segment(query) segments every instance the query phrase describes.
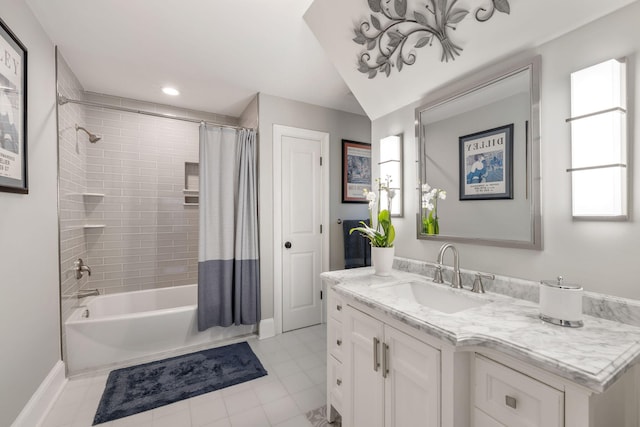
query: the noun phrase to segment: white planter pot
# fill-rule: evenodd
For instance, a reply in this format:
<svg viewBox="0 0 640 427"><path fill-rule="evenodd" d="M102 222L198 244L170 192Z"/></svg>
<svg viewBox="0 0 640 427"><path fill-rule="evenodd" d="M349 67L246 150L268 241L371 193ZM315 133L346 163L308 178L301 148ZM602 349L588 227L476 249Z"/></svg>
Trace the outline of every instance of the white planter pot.
<svg viewBox="0 0 640 427"><path fill-rule="evenodd" d="M393 263L395 248L393 247L388 248L384 247L371 247L371 258L373 266L375 270L375 274L379 276L389 276L391 272Z"/></svg>

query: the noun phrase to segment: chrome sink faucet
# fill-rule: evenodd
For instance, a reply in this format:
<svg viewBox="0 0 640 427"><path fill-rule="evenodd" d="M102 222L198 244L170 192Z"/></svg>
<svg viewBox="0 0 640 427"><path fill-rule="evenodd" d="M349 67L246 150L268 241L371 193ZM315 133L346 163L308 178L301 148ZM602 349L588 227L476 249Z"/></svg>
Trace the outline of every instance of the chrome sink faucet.
<svg viewBox="0 0 640 427"><path fill-rule="evenodd" d="M453 274L451 283L451 287L460 289L462 287L462 283L460 271L459 266L459 254L457 249L450 243L444 243L440 249L437 258L437 265L433 280L434 283L444 283L442 276L442 264L444 255L447 249L451 249L454 258L453 263Z"/></svg>

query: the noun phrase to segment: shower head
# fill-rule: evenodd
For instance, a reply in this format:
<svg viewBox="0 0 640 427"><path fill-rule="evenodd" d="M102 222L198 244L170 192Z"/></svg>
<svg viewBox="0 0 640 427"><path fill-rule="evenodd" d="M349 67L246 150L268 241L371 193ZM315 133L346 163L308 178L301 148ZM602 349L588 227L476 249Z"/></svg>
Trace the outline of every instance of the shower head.
<svg viewBox="0 0 640 427"><path fill-rule="evenodd" d="M76 124L75 127L76 131L81 130L85 132L88 136L91 143L95 143L102 139L98 136L90 132L86 129L82 127L81 127Z"/></svg>

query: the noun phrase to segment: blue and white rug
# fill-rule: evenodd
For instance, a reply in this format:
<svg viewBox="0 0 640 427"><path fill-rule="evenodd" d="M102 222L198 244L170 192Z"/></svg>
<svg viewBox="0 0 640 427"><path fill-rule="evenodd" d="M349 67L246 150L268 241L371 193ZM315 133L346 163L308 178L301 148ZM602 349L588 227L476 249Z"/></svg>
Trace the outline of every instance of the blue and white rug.
<svg viewBox="0 0 640 427"><path fill-rule="evenodd" d="M109 375L104 393L99 404L93 423L94 425L125 417L247 381L267 375L266 371L257 357L246 342L242 342L158 361L112 371Z"/></svg>

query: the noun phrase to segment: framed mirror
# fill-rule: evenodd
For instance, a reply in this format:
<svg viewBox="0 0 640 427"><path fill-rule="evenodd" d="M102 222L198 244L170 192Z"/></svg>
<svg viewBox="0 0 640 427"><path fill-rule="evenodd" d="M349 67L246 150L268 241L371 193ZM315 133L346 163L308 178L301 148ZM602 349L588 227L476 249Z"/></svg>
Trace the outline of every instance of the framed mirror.
<svg viewBox="0 0 640 427"><path fill-rule="evenodd" d="M466 85L462 82L463 90L416 108L416 138L419 142L420 206L417 218L417 235L419 239L459 242L518 248L542 249L542 237L540 209L540 57L538 56L498 72L479 84Z"/></svg>

